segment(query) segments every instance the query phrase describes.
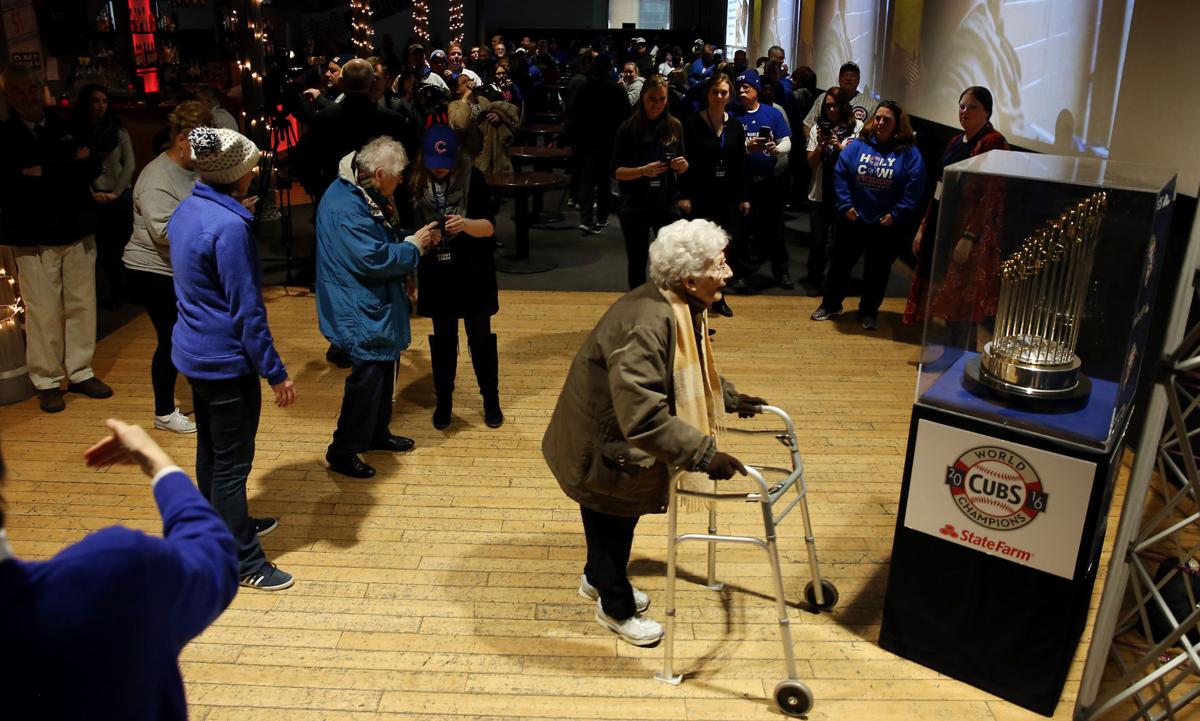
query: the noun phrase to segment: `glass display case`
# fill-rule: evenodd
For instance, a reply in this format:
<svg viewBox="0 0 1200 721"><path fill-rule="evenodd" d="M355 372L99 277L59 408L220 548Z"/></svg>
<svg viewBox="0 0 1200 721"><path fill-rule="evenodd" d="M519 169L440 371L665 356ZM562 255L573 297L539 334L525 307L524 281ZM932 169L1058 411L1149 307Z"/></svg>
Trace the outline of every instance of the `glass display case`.
<svg viewBox="0 0 1200 721"><path fill-rule="evenodd" d="M1175 171L1162 168L1090 158L1073 158L994 150L946 168L939 201L934 247L924 310L925 326L916 404L1092 449L1109 450L1128 416L1150 323L1151 306L1159 280L1174 197Z"/></svg>

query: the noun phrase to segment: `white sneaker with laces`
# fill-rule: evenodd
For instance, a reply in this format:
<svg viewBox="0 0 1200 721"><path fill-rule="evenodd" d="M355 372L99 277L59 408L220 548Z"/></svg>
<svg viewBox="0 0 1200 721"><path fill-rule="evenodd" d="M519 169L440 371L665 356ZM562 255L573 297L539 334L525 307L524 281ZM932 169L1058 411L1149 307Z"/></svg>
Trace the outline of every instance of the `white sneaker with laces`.
<svg viewBox="0 0 1200 721"><path fill-rule="evenodd" d="M172 413L164 416L155 416L154 428L182 434L195 433L197 429L195 423L189 419L176 407Z"/></svg>
<svg viewBox="0 0 1200 721"><path fill-rule="evenodd" d="M578 590L578 596L595 601L599 601L599 593L597 589L590 584L586 577L586 573L581 574L580 584ZM650 600L647 594L633 586L633 593L636 611L641 614L646 611L650 604Z"/></svg>
<svg viewBox="0 0 1200 721"><path fill-rule="evenodd" d="M616 633L625 641L635 646L649 646L658 642L663 636L664 630L661 624L638 613L626 619L618 621L604 612L601 603L597 600L597 607L595 615L597 622L602 626Z"/></svg>

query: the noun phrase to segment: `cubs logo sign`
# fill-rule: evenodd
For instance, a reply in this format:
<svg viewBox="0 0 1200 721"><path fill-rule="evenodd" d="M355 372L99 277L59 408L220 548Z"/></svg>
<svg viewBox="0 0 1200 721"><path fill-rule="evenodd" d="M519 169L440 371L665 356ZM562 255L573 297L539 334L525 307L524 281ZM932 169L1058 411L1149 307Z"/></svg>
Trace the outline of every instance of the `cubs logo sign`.
<svg viewBox="0 0 1200 721"><path fill-rule="evenodd" d="M1038 514L1047 512L1048 496L1036 471L1026 459L1008 449L994 446L980 446L963 453L946 471L945 483L955 504L963 514L976 523L992 530L1005 531L1020 528L1032 522Z"/></svg>

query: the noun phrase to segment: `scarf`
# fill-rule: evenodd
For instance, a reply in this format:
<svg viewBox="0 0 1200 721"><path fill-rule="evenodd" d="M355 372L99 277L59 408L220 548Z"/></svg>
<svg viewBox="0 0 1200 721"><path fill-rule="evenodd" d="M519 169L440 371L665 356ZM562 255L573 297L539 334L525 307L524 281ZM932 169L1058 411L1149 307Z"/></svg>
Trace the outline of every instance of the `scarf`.
<svg viewBox="0 0 1200 721"><path fill-rule="evenodd" d="M723 400L720 378L713 361L712 346L708 335L707 310L694 316L688 302L675 291L660 288L661 293L671 306L675 322L675 351L672 372L675 408L675 416L705 435L717 436ZM716 491L716 481L709 479L705 473L689 471L681 468L675 470L670 482L678 483L681 490L712 493ZM708 509L709 503L700 499L683 497L681 507L688 510ZM696 339L700 339L704 346L702 355Z"/></svg>
<svg viewBox="0 0 1200 721"><path fill-rule="evenodd" d="M379 191L374 177L370 172L363 170L357 170L355 181L356 187L364 197L372 216L381 222L394 232L399 225L398 212L389 198Z"/></svg>

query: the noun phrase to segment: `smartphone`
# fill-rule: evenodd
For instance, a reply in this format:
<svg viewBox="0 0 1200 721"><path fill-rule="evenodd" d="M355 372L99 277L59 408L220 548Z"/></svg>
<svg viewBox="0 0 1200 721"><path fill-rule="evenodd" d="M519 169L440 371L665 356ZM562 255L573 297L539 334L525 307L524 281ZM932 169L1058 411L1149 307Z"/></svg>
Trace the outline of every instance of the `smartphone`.
<svg viewBox="0 0 1200 721"><path fill-rule="evenodd" d="M760 139L768 141L772 140L773 136L772 128L768 127L760 127L757 132L757 135Z"/></svg>
<svg viewBox="0 0 1200 721"><path fill-rule="evenodd" d="M821 134L830 134L832 131L832 124L828 121L822 120L817 122L818 128L818 132Z"/></svg>

